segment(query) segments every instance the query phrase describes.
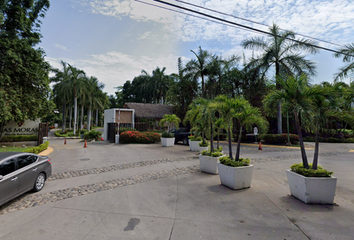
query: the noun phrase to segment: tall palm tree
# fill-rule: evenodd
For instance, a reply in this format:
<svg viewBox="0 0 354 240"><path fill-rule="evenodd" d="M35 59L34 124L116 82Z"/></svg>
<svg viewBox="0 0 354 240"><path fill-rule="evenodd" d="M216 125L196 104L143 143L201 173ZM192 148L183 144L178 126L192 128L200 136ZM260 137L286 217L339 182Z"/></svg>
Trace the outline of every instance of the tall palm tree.
<svg viewBox="0 0 354 240"><path fill-rule="evenodd" d="M157 90L155 98L161 103L159 104L166 104L166 97L169 86L171 81L170 80L169 76L164 73L166 69L164 66L161 70L158 66L152 73L152 79L154 83L154 89L156 89Z"/></svg>
<svg viewBox="0 0 354 240"><path fill-rule="evenodd" d="M281 86L282 90L275 90L268 94L264 100L264 104L266 108L271 108L275 106L279 100L283 101L288 108L289 111L292 111L295 118L295 126L298 134L301 151L303 165L305 168L309 168L309 166L305 149L304 144L302 133L302 126L300 121L300 117L303 119L309 119L314 110L314 106L313 99L322 95L322 93L319 88L310 87L307 77L303 75L299 77L290 77L284 80L282 79L278 79L278 84Z"/></svg>
<svg viewBox="0 0 354 240"><path fill-rule="evenodd" d="M196 56L196 60L193 59L189 61L186 65L186 71L187 71L193 74L194 78L196 79L200 77L201 78L202 92L202 97L205 97L205 77L208 73L208 67L207 67L210 61L210 55L207 50L203 50L200 46L199 49L198 53L197 53L192 50L190 51Z"/></svg>
<svg viewBox="0 0 354 240"><path fill-rule="evenodd" d="M300 75L304 73L308 75L315 75L315 64L309 60L305 59L305 57L300 54L300 51L305 51L313 54L318 52L318 49L315 47L317 43L313 41L305 39L296 39L294 31L283 31L275 24L269 28L270 35L268 40L258 37L254 37L247 39L242 42L242 46L246 49L253 49L262 51L261 55L255 58L251 58L250 62L248 63L247 67L252 68L258 68L262 70L264 74L270 70L273 65L275 68L275 75L276 87L278 90L281 86L279 82L281 78L296 74ZM278 134L282 134L282 126L281 103L280 100L277 105L278 130Z"/></svg>
<svg viewBox="0 0 354 240"><path fill-rule="evenodd" d="M342 61L348 63L348 64L343 67L338 70L340 70L339 73L337 73L335 77L335 82L336 80L345 78L349 76L349 74L353 74L352 77L354 77L354 43L352 43L344 46L346 47L338 50L341 53L336 53L333 55L337 58L341 58L342 56Z"/></svg>

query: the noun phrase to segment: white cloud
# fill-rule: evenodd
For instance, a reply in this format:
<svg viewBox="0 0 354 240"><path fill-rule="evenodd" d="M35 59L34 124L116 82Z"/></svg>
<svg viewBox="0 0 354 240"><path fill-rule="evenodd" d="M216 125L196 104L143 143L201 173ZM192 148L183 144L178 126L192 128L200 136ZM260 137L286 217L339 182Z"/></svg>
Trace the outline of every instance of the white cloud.
<svg viewBox="0 0 354 240"><path fill-rule="evenodd" d="M69 51L66 47L59 44L54 44L55 47L65 51Z"/></svg>

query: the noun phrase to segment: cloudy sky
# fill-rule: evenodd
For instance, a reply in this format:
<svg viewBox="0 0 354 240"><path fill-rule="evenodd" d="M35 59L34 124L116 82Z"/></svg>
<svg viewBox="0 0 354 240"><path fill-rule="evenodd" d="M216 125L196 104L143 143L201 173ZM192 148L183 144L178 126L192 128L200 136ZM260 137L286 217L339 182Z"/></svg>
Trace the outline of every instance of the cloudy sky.
<svg viewBox="0 0 354 240"><path fill-rule="evenodd" d="M249 37L263 35L242 29L224 25L188 15L171 11L142 3L143 2L181 11L171 7L149 0L56 0L51 2L51 6L42 22L41 32L43 36L40 46L46 51L46 59L52 66L60 68L60 60L65 61L85 71L88 76L95 76L105 84L105 92L112 95L116 91L115 87L119 86L139 75L143 69L150 73L157 67L166 67L166 74L177 72L177 60L180 56L185 63L194 56L190 50L197 50L200 45L203 49L224 57L228 57L234 54L250 56L252 51L243 49L240 45L241 41ZM173 0L165 0L171 3L186 7L230 21L267 31L267 27L275 23L282 28L315 38L342 45L354 42L354 5L351 0L198 0L184 0L187 2L235 16L239 18L214 13ZM317 63L317 76L313 78L313 82L333 81L333 76L343 64L340 59L335 59L332 52L322 51L318 54L308 58ZM340 47L320 41L320 46L336 49ZM246 19L254 22L245 21L241 19Z"/></svg>

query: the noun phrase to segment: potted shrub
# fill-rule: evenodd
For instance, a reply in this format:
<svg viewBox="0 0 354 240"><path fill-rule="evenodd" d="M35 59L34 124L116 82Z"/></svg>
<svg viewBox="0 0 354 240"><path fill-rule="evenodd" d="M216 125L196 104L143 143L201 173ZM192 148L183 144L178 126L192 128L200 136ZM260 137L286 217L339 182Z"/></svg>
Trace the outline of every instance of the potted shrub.
<svg viewBox="0 0 354 240"><path fill-rule="evenodd" d="M267 126L267 122L258 109L251 106L248 101L242 98L234 98L234 99L221 95L216 98L216 103L215 104L227 128L229 151L229 156L222 157L219 159L218 168L221 184L235 190L238 189L249 188L251 185L253 170L253 165L250 165L250 160L246 159L240 158L240 150L242 130L245 127L250 127L254 124L256 124L262 132ZM235 119L239 127L239 131L238 140L235 159L233 158L231 140L231 127L233 123L233 119Z"/></svg>
<svg viewBox="0 0 354 240"><path fill-rule="evenodd" d="M168 128L167 132L163 132L161 136L161 138L162 146L166 147L170 146L174 146L175 139L174 134L173 134L170 132L171 128L170 129L171 124L174 124L176 127L177 128L181 120L174 114L165 114L163 118L163 119L160 120L159 125L163 127L164 127L166 123Z"/></svg>
<svg viewBox="0 0 354 240"><path fill-rule="evenodd" d="M192 151L199 151L199 143L200 143L202 139L201 137L197 137L194 135L190 135L192 136L188 136L189 140L189 144L191 152Z"/></svg>
<svg viewBox="0 0 354 240"><path fill-rule="evenodd" d="M317 86L310 86L305 75L298 77L290 77L284 80L278 78L278 82L283 90L276 90L267 95L264 101L266 108L274 107L280 100L290 112L291 110L295 118L295 125L298 135L302 159L302 163L292 165L290 170L286 171L289 186L291 194L295 197L306 203L317 204L333 204L334 200L336 184L337 179L332 176L333 173L321 168L318 164L319 145L318 140L318 135L320 122L328 116L333 116L333 112L329 111L331 103L326 97L332 95L330 89ZM315 139L315 147L313 163L309 164L305 150L302 132L302 126L300 122L300 115L302 120L302 125L306 124L308 128L314 129L316 134Z"/></svg>
<svg viewBox="0 0 354 240"><path fill-rule="evenodd" d="M215 151L214 152L208 151L202 151L199 156L200 166L201 171L207 173L214 174L218 174L218 170L217 163L219 162L219 158L223 155L222 152L222 148L220 147L219 149L215 149Z"/></svg>

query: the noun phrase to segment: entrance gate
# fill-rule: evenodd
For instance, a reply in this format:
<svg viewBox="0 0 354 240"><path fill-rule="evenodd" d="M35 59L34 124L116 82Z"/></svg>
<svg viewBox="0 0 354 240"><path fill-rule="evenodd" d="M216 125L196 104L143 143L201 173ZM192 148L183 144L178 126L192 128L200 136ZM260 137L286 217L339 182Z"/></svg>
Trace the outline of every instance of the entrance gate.
<svg viewBox="0 0 354 240"><path fill-rule="evenodd" d="M43 137L48 137L49 125L48 123L40 123L39 125L38 140L38 145L42 144L43 142Z"/></svg>

